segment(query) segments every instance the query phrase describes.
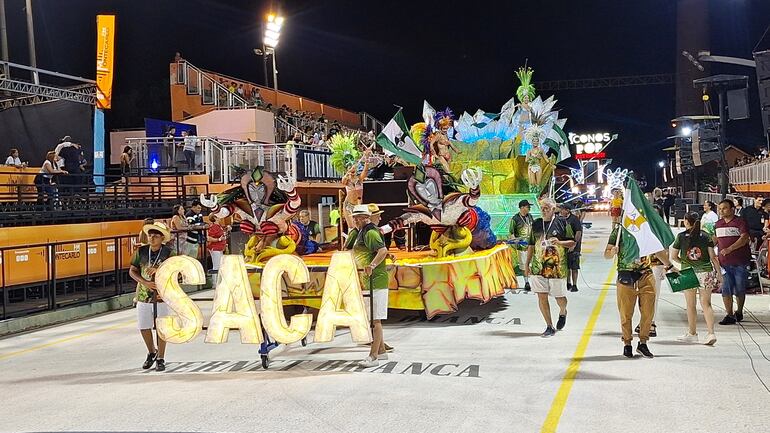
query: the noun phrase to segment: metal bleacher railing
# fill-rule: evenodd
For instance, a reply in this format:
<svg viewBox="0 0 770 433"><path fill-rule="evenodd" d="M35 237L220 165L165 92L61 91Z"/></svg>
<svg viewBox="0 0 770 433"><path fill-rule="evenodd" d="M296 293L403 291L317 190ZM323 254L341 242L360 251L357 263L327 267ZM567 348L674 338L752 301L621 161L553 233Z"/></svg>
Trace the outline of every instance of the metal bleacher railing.
<svg viewBox="0 0 770 433"><path fill-rule="evenodd" d="M262 167L268 171L284 174L297 181L316 180L338 181L342 175L332 168L330 161L331 152L326 149L304 145L288 143L267 144L220 139L213 137L192 137L196 142L196 165L187 172L206 174L211 183L236 183L244 170L250 170L257 167ZM187 168L185 163L177 160L177 151L180 140L159 137L149 138L128 138L125 143L132 148L135 158L132 163L132 168L146 167L157 172L162 172L160 165L168 150L174 165L178 165L178 170L183 170Z"/></svg>
<svg viewBox="0 0 770 433"><path fill-rule="evenodd" d="M96 187L94 183L95 176L91 174L62 174L54 176L51 184L45 183L32 169L23 170L0 166L0 201L0 227L24 226L46 224L84 223L126 220L168 216L175 204L188 203L202 193L208 193L208 182L197 183L185 180L185 176L174 168L164 173L152 173L145 169L136 169L124 176L116 175L102 175L105 187Z"/></svg>
<svg viewBox="0 0 770 433"><path fill-rule="evenodd" d="M230 92L227 87L216 81L204 71L198 68L186 61L182 60L176 63L176 71L174 78L176 84L182 84L186 86L187 95L200 95L202 104L205 105L212 105L217 108L245 108L249 105L245 99L236 93Z"/></svg>
<svg viewBox="0 0 770 433"><path fill-rule="evenodd" d="M738 167L734 167L729 170L729 179L731 184L736 185L761 184L770 183L770 159L764 159L764 160L748 164L748 165Z"/></svg>

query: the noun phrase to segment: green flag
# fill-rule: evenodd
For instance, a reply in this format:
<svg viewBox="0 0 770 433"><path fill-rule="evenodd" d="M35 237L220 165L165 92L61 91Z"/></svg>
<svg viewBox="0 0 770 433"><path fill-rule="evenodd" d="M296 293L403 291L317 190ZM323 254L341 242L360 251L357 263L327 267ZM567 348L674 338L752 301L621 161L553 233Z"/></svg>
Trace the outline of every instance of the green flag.
<svg viewBox="0 0 770 433"><path fill-rule="evenodd" d="M422 160L422 152L417 144L412 139L409 133L409 130L400 109L383 129L377 138L377 144L406 162L413 164L419 164Z"/></svg>
<svg viewBox="0 0 770 433"><path fill-rule="evenodd" d="M642 193L635 179L631 176L627 177L623 201L623 211L621 223L623 228L622 233L623 247L629 259L642 257L668 249L674 240L674 236L669 226L652 206Z"/></svg>

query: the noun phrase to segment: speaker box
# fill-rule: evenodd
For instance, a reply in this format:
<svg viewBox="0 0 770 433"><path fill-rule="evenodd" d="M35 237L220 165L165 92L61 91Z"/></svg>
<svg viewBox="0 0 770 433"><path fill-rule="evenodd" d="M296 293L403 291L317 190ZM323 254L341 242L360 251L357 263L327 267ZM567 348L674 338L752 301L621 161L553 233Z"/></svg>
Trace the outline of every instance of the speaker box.
<svg viewBox="0 0 770 433"><path fill-rule="evenodd" d="M749 118L748 93L748 88L739 89L729 90L727 93L727 97L729 120L740 120ZM770 81L766 84L770 85Z"/></svg>
<svg viewBox="0 0 770 433"><path fill-rule="evenodd" d="M770 51L763 51L761 52L756 52L753 54L756 62L756 69L758 80L761 81L770 79Z"/></svg>

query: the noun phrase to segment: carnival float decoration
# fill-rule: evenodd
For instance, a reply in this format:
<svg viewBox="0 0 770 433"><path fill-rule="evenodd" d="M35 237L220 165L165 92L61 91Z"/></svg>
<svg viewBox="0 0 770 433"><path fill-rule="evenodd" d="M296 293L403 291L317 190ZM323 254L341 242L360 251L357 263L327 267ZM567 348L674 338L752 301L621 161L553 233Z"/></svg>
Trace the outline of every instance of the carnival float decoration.
<svg viewBox="0 0 770 433"><path fill-rule="evenodd" d="M292 179L265 171L261 166L241 175L239 184L217 195L212 195L208 198L202 193L200 198L201 204L209 209L219 218L233 217L240 221L240 230L250 236L244 251L246 263L251 264L265 263L271 257L282 254L311 254L318 250L318 244L311 240L306 228L301 224L291 220L300 208L301 201Z"/></svg>

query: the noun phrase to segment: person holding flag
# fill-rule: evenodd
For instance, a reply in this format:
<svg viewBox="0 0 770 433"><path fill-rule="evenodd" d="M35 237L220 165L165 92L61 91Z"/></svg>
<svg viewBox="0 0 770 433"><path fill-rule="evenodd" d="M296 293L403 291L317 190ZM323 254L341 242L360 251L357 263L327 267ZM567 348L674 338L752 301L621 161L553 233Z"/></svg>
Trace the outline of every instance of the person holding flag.
<svg viewBox="0 0 770 433"><path fill-rule="evenodd" d="M654 357L647 345L655 306L655 285L649 256L653 254L664 264L667 273L674 267L668 257L668 249L674 240L673 232L645 198L635 180L629 176L626 181L623 203L623 210L619 224L614 227L604 253L606 260L617 256L617 299L622 331L622 340L624 344L623 355L633 359L632 342L632 321L634 310L638 299L641 318L637 352L647 358Z"/></svg>

